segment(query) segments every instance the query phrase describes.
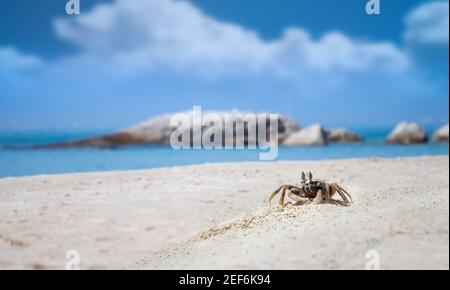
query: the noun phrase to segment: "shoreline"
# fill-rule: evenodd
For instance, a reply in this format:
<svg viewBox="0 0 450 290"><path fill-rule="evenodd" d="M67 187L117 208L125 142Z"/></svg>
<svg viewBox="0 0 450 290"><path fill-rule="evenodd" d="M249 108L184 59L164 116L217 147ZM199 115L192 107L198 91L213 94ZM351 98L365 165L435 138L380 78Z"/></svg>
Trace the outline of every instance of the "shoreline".
<svg viewBox="0 0 450 290"><path fill-rule="evenodd" d="M444 155L400 158L363 158L309 161L243 162L211 163L140 170L9 177L0 179L0 269L20 268L25 269L64 269L66 252L73 249L80 252L82 269L107 269L128 267L141 269L204 268L234 269L239 268L359 268L361 263L341 240L334 240L333 236L356 241L356 250L361 253L365 248L367 239L375 239L381 246L385 268L421 268L418 259L425 260L421 267L448 268L448 207L449 195L448 172L449 156ZM356 203L346 208L324 205L289 208L278 216L265 215L267 195L281 183L298 183L300 170L312 170L316 177L339 183L352 193ZM248 215L257 217L256 223L245 229L237 228L221 232L220 227L238 222ZM412 259L400 258L396 255L399 247L413 250ZM203 240L196 238L200 232L220 229L213 237ZM241 257L239 263L233 261L229 245L233 245ZM293 245L295 240L303 245L304 256L300 255ZM345 223L352 225L347 238L339 231L346 231ZM424 249L411 243L414 239L422 241ZM360 219L364 220L374 229L369 232ZM319 237L330 238L323 244ZM354 262L343 262L345 256ZM337 245L343 248L343 253L338 252ZM267 248L261 241L266 241L271 248ZM374 214L377 218L368 217L367 213ZM311 234L304 237L302 230ZM285 244L277 244L284 238Z"/></svg>
<svg viewBox="0 0 450 290"><path fill-rule="evenodd" d="M210 162L204 162L198 163L163 166L158 166L139 169L123 169L83 171L52 173L47 173L27 175L11 176L0 176L0 181L7 179L27 178L38 177L48 177L66 175L100 174L116 173L139 172L153 170L158 170L169 169L177 167L183 167L198 166L214 164L220 165L223 164L232 164L236 163L243 164L263 163L270 162L268 163L287 162L320 162L335 161L348 160L371 159L377 159L384 160L397 159L420 158L426 158L443 157L450 156L447 154L423 154L423 155L388 157L369 156L349 158L341 157L322 159L308 159L288 160L280 159L272 161L236 161L232 160L228 161ZM417 144L415 145L391 145L394 146L405 146L407 147L428 145L426 144ZM323 147L304 147L302 148L316 149ZM445 144L443 143L434 143L437 144ZM284 148L290 148L289 146Z"/></svg>

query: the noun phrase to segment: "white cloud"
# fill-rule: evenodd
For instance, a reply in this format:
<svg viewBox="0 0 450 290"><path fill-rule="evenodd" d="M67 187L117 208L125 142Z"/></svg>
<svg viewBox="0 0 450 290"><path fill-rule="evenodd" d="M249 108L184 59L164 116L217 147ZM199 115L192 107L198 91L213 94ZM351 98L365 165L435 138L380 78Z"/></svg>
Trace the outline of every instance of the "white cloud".
<svg viewBox="0 0 450 290"><path fill-rule="evenodd" d="M39 58L35 56L23 54L16 49L11 47L0 47L0 71L11 72L19 70L38 66L42 62Z"/></svg>
<svg viewBox="0 0 450 290"><path fill-rule="evenodd" d="M427 45L449 45L449 5L448 1L434 1L421 5L409 14L406 19L407 30L405 34L406 41L415 42Z"/></svg>
<svg viewBox="0 0 450 290"><path fill-rule="evenodd" d="M133 72L160 68L206 75L269 73L288 76L296 76L309 73L344 72L361 72L377 70L402 71L408 67L408 57L394 45L389 43L373 43L354 40L340 33L335 32L327 34L317 40L312 39L308 32L299 28L291 28L286 30L283 37L274 41L263 41L257 33L237 25L217 20L206 15L189 2L168 0L118 0L112 4L102 5L89 12L80 15L70 20L60 19L55 22L56 31L59 36L81 47L84 52L83 57L96 61L103 59L116 70Z"/></svg>

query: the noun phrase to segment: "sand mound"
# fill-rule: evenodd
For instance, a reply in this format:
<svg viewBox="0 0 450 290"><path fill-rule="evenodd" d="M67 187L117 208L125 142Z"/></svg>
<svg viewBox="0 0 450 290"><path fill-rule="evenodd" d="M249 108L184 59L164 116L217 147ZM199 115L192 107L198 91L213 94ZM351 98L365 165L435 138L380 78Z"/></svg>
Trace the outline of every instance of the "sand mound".
<svg viewBox="0 0 450 290"><path fill-rule="evenodd" d="M200 233L198 236L201 240L206 240L223 234L231 230L243 230L248 229L255 226L270 222L277 221L281 221L297 217L301 215L301 210L299 206L289 206L289 205L283 209L279 208L267 209L261 209L254 212L247 214L244 218L237 219L221 224L216 227L212 227Z"/></svg>

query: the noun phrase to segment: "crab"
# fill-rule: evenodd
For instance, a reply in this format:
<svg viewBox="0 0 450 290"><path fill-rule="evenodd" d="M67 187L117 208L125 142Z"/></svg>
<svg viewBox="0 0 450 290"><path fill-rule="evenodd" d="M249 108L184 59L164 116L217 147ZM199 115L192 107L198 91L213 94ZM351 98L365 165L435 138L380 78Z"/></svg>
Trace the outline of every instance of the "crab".
<svg viewBox="0 0 450 290"><path fill-rule="evenodd" d="M275 190L269 197L269 205L271 208L271 201L277 194L281 192L281 196L278 204L283 208L285 207L284 201L286 193L290 199L294 201L295 205L300 205L310 203L315 204L319 204L323 202L336 202L344 205L348 205L352 202L352 198L348 192L336 183L330 183L320 180L313 180L313 176L311 172L308 172L308 179L306 179L306 175L303 171L301 174L301 185L299 186L284 184ZM333 200L332 198L335 193L339 194L343 200L343 202Z"/></svg>

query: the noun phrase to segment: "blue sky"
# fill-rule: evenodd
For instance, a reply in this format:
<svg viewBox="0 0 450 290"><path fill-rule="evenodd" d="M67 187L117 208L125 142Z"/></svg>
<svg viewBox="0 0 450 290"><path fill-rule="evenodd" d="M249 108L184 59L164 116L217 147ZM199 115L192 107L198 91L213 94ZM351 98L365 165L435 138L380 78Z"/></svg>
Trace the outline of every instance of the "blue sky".
<svg viewBox="0 0 450 290"><path fill-rule="evenodd" d="M40 1L15 0L2 3L0 10L0 129L120 128L143 120L157 114L188 109L194 105L202 105L204 109L243 109L280 112L292 116L302 124L318 122L328 126L372 125L377 126L391 125L402 120L418 121L424 124L439 124L448 121L448 1L381 0L381 15L369 16L364 12L365 0L319 1L197 0L187 1L155 0L81 1L81 15L65 16L65 1L44 0Z"/></svg>

